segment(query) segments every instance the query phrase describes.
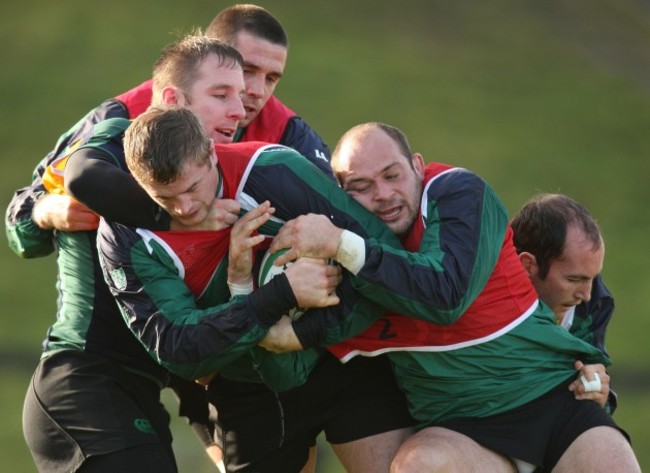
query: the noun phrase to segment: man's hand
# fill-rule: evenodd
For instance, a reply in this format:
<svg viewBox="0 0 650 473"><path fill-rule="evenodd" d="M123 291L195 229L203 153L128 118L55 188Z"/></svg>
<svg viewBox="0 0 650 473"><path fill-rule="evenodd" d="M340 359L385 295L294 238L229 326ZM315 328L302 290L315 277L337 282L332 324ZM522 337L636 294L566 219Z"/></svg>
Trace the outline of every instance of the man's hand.
<svg viewBox="0 0 650 473"><path fill-rule="evenodd" d="M205 450L208 455L210 459L215 465L219 473L225 473L225 468L223 460L223 453L220 447L215 444L213 444L206 447L205 446Z"/></svg>
<svg viewBox="0 0 650 473"><path fill-rule="evenodd" d="M270 249L273 253L285 247L291 249L279 257L274 264L281 265L303 256L325 259L336 257L341 234L343 230L337 227L324 215L309 214L298 217L286 223L272 242Z"/></svg>
<svg viewBox="0 0 650 473"><path fill-rule="evenodd" d="M240 206L237 201L230 199L220 199L216 198L213 202L207 217L201 224L190 227L180 224L172 219L170 226L170 230L209 230L218 231L230 227L238 220L239 216Z"/></svg>
<svg viewBox="0 0 650 473"><path fill-rule="evenodd" d="M212 381L217 375L218 374L218 370L215 371L202 377L195 379L196 383L205 387L208 387Z"/></svg>
<svg viewBox="0 0 650 473"><path fill-rule="evenodd" d="M269 331L265 337L258 345L271 352L280 353L291 351L298 351L303 349L292 327L291 319L287 316L283 316L276 324L269 329Z"/></svg>
<svg viewBox="0 0 650 473"><path fill-rule="evenodd" d="M313 307L325 307L338 304L340 302L338 297L335 292L336 287L340 282L342 278L342 272L339 266L327 264L325 260L318 258L312 258L304 257L298 259L292 264L288 266L285 272L299 307L305 309Z"/></svg>
<svg viewBox="0 0 650 473"><path fill-rule="evenodd" d="M569 385L569 390L573 392L577 400L593 400L599 403L604 408L608 399L610 378L606 371L605 366L601 364L596 364L586 365L580 361L576 361L574 365L579 374L577 378ZM583 383L582 378L584 378L588 383L596 380L596 373L600 381L600 390L594 391L587 391Z"/></svg>
<svg viewBox="0 0 650 473"><path fill-rule="evenodd" d="M67 232L86 231L97 229L99 222L99 216L69 195L57 194L47 194L38 200L34 206L32 213L32 218L39 227L45 230L50 230L54 229Z"/></svg>
<svg viewBox="0 0 650 473"><path fill-rule="evenodd" d="M228 284L248 284L252 279L253 254L252 249L264 240L264 235L252 235L256 230L270 219L271 214L276 210L270 206L270 202L266 201L258 207L250 211L236 222L233 226L230 237L228 275Z"/></svg>

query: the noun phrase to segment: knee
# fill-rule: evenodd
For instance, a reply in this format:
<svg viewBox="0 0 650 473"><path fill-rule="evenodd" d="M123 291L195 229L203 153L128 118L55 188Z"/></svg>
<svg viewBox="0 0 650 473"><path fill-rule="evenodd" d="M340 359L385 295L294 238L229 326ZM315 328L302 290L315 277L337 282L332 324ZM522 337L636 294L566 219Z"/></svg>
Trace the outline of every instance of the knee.
<svg viewBox="0 0 650 473"><path fill-rule="evenodd" d="M439 449L434 448L420 449L416 448L414 449L407 448L405 449L400 449L391 463L390 473L420 473L424 471L432 473L440 473L448 471L452 471L453 462L449 456Z"/></svg>

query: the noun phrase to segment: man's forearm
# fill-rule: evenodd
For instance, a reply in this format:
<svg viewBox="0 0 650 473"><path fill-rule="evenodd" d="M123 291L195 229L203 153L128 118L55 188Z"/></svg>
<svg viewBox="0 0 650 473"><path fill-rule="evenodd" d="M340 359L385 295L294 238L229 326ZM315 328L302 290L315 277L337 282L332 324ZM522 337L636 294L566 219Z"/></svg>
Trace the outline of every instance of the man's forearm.
<svg viewBox="0 0 650 473"><path fill-rule="evenodd" d="M302 350L303 348L292 326L291 319L287 316L283 316L277 323L270 328L268 333L258 345L272 352L279 353Z"/></svg>

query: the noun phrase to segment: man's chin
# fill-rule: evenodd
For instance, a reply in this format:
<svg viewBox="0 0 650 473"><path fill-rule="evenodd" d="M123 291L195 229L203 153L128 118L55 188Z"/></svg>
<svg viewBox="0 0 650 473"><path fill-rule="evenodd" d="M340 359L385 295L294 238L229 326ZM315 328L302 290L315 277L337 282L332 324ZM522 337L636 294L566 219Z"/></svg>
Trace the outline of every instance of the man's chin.
<svg viewBox="0 0 650 473"><path fill-rule="evenodd" d="M257 113L253 114L250 115L248 113L245 118L239 121L238 126L238 128L244 128L248 126L253 120L257 115Z"/></svg>
<svg viewBox="0 0 650 473"><path fill-rule="evenodd" d="M390 229L398 236L401 237L405 235L408 231L410 228L410 224L409 226L408 222L397 221L395 222L391 222L389 223L385 222Z"/></svg>
<svg viewBox="0 0 650 473"><path fill-rule="evenodd" d="M225 145L230 144L233 142L233 137L228 137L223 135L217 134L219 135L212 136L211 138L215 144Z"/></svg>
<svg viewBox="0 0 650 473"><path fill-rule="evenodd" d="M250 124L254 119L256 119L264 105L259 105L254 109L248 109L247 108L245 117L239 121L238 127L240 128L244 128Z"/></svg>
<svg viewBox="0 0 650 473"><path fill-rule="evenodd" d="M184 227L189 228L191 228L203 223L203 219L201 218L182 219L176 218L177 222Z"/></svg>

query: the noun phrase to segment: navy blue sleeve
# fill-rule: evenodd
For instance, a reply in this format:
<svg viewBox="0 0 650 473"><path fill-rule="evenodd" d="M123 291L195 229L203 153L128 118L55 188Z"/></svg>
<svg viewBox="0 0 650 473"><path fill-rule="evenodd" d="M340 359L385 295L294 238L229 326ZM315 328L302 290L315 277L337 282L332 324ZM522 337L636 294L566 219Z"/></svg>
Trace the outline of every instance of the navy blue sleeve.
<svg viewBox="0 0 650 473"><path fill-rule="evenodd" d="M607 355L605 340L607 327L612 317L614 309L614 300L612 295L604 284L600 275L594 279L592 287L591 297L588 302L580 304L576 308L575 318L570 330L573 335L591 344Z"/></svg>
<svg viewBox="0 0 650 473"><path fill-rule="evenodd" d="M39 228L32 219L32 211L39 198L48 192L43 181L46 170L52 163L64 158L92 135L94 125L108 118L129 116L124 107L119 101L111 99L104 102L89 112L59 138L55 146L39 163L34 171L31 184L16 191L7 209L5 219L5 227L10 247L20 256L27 258L38 257L50 254L54 249L52 230L46 230Z"/></svg>
<svg viewBox="0 0 650 473"><path fill-rule="evenodd" d="M588 304L593 317L593 323L592 327L593 337L593 345L605 353L607 353L605 339L607 327L612 318L615 307L614 299L602 280L600 275L593 281L592 297Z"/></svg>
<svg viewBox="0 0 650 473"><path fill-rule="evenodd" d="M600 275L594 279L592 286L591 298L588 302L584 302L576 307L575 319L570 331L575 336L590 343L608 356L605 340L607 327L613 315L615 305L613 296L605 285ZM610 390L606 407L609 413L613 414L618 405L618 395L614 390L610 381Z"/></svg>
<svg viewBox="0 0 650 473"><path fill-rule="evenodd" d="M330 149L324 141L304 120L297 116L293 116L288 122L281 140L280 144L293 148L314 164L325 174L335 181L335 177L330 164L331 154Z"/></svg>

